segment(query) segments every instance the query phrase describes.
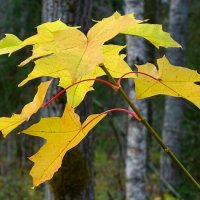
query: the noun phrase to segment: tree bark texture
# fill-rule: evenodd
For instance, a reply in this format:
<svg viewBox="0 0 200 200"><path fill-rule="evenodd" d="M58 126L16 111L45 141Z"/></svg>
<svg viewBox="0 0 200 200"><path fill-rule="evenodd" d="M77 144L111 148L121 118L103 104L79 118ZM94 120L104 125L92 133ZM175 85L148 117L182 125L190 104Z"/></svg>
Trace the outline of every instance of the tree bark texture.
<svg viewBox="0 0 200 200"><path fill-rule="evenodd" d="M88 30L89 26L89 22L91 18L91 0L43 0L43 6L42 17L43 21L51 21L55 20L60 19L69 25L76 26L81 26L82 31L85 32Z"/></svg>
<svg viewBox="0 0 200 200"><path fill-rule="evenodd" d="M91 0L43 0L42 21L54 21L60 19L68 25L75 26L81 26L81 30L85 33L88 31L90 25L91 13ZM87 200L94 200L94 176L93 161L94 157L93 152L93 137L90 133L85 140L79 145L81 150L82 150L83 154L88 161L88 163L90 174L90 178L88 187L84 191L80 199ZM85 100L80 106L79 113L81 117L81 121L87 117L91 112L91 99L87 96ZM50 107L46 109L46 113L43 115L50 116L55 115L59 116L62 115L63 108L63 104L54 102ZM55 89L57 85L57 82L54 82L50 91L47 95L48 100L49 99L58 92Z"/></svg>
<svg viewBox="0 0 200 200"><path fill-rule="evenodd" d="M187 10L188 0L171 0L170 6L169 21L169 31L172 37L182 45L183 49L170 48L167 52L167 56L172 64L180 66L184 66L184 55L186 39L187 14L188 14ZM165 97L165 108L162 134L163 140L175 154L175 155L179 156L181 152L180 145L182 131L181 133L181 126L183 118L183 109L182 100L179 98L169 97ZM176 166L174 165L172 160L166 154L162 152L161 156L160 165L161 165L160 170L161 175L169 184L177 186L181 181L180 177L180 173ZM168 192L166 188L161 184L160 185L161 192Z"/></svg>
<svg viewBox="0 0 200 200"><path fill-rule="evenodd" d="M127 143L126 166L126 196L127 200L145 200L146 198L145 182L146 174L146 129L142 125L138 123L133 119L129 118L127 138ZM127 47L128 63L134 70L134 64L140 64L146 62L146 49L145 44L143 39L136 37L131 36L127 36ZM135 17L138 19L143 19L144 11L144 2L136 0L125 0L125 9L126 14L134 12ZM147 104L145 100L135 101L135 105L139 108L146 117L147 115ZM134 81L130 80L129 85L129 97L133 100L135 95L135 91L133 89L133 82Z"/></svg>

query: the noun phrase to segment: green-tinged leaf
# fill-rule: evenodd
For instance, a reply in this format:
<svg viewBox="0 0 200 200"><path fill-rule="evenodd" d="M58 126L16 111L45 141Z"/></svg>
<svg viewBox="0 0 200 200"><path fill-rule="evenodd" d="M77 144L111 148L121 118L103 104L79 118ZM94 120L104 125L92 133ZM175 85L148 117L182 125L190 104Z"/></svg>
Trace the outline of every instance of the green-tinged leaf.
<svg viewBox="0 0 200 200"><path fill-rule="evenodd" d="M127 34L132 35L139 36L144 38L150 42L155 46L158 48L161 47L166 47L164 48L173 47L182 47L174 40L173 40L169 33L166 32L162 30L162 25L154 24L149 24L143 23L145 24L138 24L134 26L132 26L122 32L123 34Z"/></svg>
<svg viewBox="0 0 200 200"><path fill-rule="evenodd" d="M22 41L19 38L12 34L4 34L7 36L5 37L1 40L0 41L0 55L4 54L8 54L14 51L15 51L16 48L20 45Z"/></svg>

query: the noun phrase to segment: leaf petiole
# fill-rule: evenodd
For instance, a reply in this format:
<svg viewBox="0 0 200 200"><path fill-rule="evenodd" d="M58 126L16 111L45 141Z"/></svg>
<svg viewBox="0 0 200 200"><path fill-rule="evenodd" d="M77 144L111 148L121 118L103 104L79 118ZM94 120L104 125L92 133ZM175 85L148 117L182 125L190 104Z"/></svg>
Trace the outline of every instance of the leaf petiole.
<svg viewBox="0 0 200 200"><path fill-rule="evenodd" d="M120 87L121 83L121 80L126 76L130 74L141 74L149 77L157 81L158 81L160 80L146 73L142 72L135 72L134 71L126 73L119 78L117 82L117 83Z"/></svg>
<svg viewBox="0 0 200 200"><path fill-rule="evenodd" d="M83 129L87 126L94 120L104 114L108 114L114 111L119 111L124 112L129 114L138 121L140 122L141 120L135 112L121 108L112 108L114 109L110 109L103 112L99 114L94 118L91 120L86 124L82 127Z"/></svg>
<svg viewBox="0 0 200 200"><path fill-rule="evenodd" d="M114 89L115 90L117 90L119 88L118 85L113 84L108 81L101 79L89 78L91 79L84 79L76 82L63 89L59 92L52 98L48 101L49 102L44 103L42 107L46 107L47 106L61 95L67 90L76 85L83 82L91 81L95 81L100 82Z"/></svg>

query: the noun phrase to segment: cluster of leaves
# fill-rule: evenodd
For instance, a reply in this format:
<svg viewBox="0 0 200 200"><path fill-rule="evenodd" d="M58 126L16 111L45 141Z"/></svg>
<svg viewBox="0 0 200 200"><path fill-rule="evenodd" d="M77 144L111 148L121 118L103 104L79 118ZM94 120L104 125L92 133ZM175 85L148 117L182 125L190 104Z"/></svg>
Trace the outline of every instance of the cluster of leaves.
<svg viewBox="0 0 200 200"><path fill-rule="evenodd" d="M87 134L94 126L106 116L106 112L99 114L90 115L82 125L80 119L74 110L83 100L87 92L91 91L96 78L105 75L105 72L98 66L102 63L114 78L119 78L123 77L135 79L136 87L136 98L144 98L159 94L162 94L186 98L200 108L200 87L194 83L200 81L200 75L195 71L180 67L175 67L170 64L166 57L158 59L158 69L153 65L149 63L138 67L138 72L133 72L126 62L124 61L125 55L119 53L125 46L114 45L104 43L121 33L124 34L140 36L146 39L158 48L161 47L180 47L180 45L171 38L169 34L163 31L161 25L151 24L145 23L144 21L136 20L132 14L122 16L118 13L114 13L111 17L106 18L96 23L85 36L77 27L70 27L60 21L50 22L45 23L37 27L37 34L22 41L14 35L8 33L0 42L0 54L10 54L28 45L33 45L32 55L18 65L21 67L25 65L30 61L34 61L35 65L33 71L18 86L22 86L33 79L45 76L59 79L59 86L63 88L70 88L67 91L67 102L62 117L56 117L42 118L38 123L33 125L22 132L26 134L44 138L46 142L37 153L30 158L34 165L30 173L33 178L33 186L37 186L47 180L51 179L54 174L60 167L64 156L67 151L77 145ZM32 102L24 106L20 114L13 114L10 118L6 117L0 118L0 129L4 137L22 123L28 120L35 113L43 107L43 102L51 81L46 81L39 85L37 94ZM120 84L115 86L120 87Z"/></svg>

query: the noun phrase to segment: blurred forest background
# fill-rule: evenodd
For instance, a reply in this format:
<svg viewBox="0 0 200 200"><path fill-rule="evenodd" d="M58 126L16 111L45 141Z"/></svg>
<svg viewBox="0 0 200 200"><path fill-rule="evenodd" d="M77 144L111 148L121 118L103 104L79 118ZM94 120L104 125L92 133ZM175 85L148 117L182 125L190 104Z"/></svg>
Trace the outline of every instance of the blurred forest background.
<svg viewBox="0 0 200 200"><path fill-rule="evenodd" d="M38 138L32 138L22 135L11 134L6 141L1 135L0 144L0 200L7 200L54 200L77 199L90 200L94 199L99 200L177 200L200 200L200 194L193 186L177 169L169 159L165 157L159 146L144 129L136 124L123 114L115 113L105 119L79 147L72 150L65 156L62 167L56 175L53 180L38 187L33 190L31 178L28 174L32 164L27 158L35 153L42 143ZM196 0L94 0L10 0L4 1L0 0L0 35L2 39L5 33L13 33L23 39L37 32L35 27L45 21L51 21L60 18L65 22L71 25L82 25L82 29L85 33L93 23L90 19L100 20L111 15L116 11L123 13L134 12L136 17L142 19L149 19L150 23L163 24L164 30L170 31L172 36L184 47L180 50L156 49L147 42L139 38L119 36L110 41L114 44L125 45L128 41L127 50L121 51L128 54L128 62L133 69L135 63L153 62L165 53L173 64L186 66L200 72L200 1ZM164 140L172 149L195 178L200 181L200 144L200 112L195 106L188 102L166 98L161 95L141 101L137 104L152 125L162 136ZM33 64L18 70L17 66L32 50L27 48L15 54L10 58L1 55L0 62L0 116L9 116L13 113L18 113L24 104L30 101L34 95L38 84L40 80L35 80L21 88L17 88L18 83L27 76L27 73L31 71ZM93 113L98 113L110 108L127 106L116 93L97 83L91 99L90 94L79 110L83 117L93 110ZM130 96L134 93L132 85L124 80L123 84ZM55 108L62 103L62 99L55 103ZM38 120L38 115L32 120ZM50 95L56 94L54 90Z"/></svg>

